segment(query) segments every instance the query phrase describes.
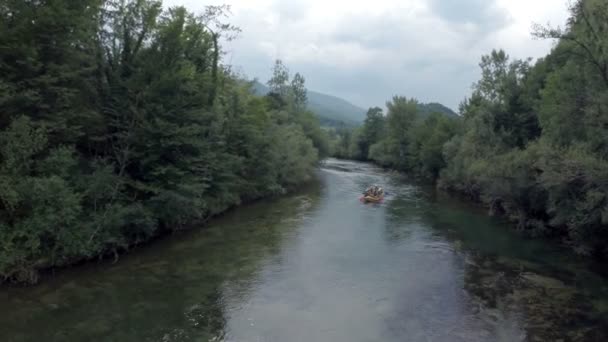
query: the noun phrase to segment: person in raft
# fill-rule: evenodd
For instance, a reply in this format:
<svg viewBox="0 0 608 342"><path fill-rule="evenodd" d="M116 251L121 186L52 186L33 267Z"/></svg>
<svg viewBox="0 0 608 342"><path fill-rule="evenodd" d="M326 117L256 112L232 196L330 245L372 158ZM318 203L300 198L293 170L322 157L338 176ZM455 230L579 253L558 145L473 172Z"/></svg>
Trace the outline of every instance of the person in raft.
<svg viewBox="0 0 608 342"><path fill-rule="evenodd" d="M384 191L382 188L377 185L370 186L364 193L365 196L371 196L378 197L382 195Z"/></svg>

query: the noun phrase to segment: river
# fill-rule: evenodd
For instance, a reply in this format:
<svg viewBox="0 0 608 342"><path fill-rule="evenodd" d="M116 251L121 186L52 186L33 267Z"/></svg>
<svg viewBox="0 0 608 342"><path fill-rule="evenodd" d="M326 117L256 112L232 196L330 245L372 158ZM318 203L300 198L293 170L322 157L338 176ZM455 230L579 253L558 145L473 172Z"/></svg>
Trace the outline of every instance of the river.
<svg viewBox="0 0 608 342"><path fill-rule="evenodd" d="M37 286L26 288L0 288L0 341L12 341L363 341L608 341L608 280L593 272L594 267L553 244L537 240L524 239L499 220L488 217L484 211L407 180L404 176L384 172L368 164L328 160L318 172L317 181L295 194L238 208L210 222L206 227L166 237L122 256L119 262L92 263L57 272ZM361 192L371 183L383 184L388 193L384 203L364 205L358 200Z"/></svg>

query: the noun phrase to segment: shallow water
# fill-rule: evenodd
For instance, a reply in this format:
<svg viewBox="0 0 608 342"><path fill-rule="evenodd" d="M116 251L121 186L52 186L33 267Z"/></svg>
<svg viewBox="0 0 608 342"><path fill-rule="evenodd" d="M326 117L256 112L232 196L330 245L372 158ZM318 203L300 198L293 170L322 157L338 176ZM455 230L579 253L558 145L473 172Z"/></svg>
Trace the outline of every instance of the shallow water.
<svg viewBox="0 0 608 342"><path fill-rule="evenodd" d="M34 288L0 288L0 341L559 341L608 341L608 280L591 272L592 266L545 242L523 239L501 222L487 217L483 211L366 164L328 160L318 173L318 182L295 195L238 208L200 229L162 239L122 257L118 263L91 264L59 272ZM388 194L383 204L367 205L358 202L360 194L370 183L384 184Z"/></svg>

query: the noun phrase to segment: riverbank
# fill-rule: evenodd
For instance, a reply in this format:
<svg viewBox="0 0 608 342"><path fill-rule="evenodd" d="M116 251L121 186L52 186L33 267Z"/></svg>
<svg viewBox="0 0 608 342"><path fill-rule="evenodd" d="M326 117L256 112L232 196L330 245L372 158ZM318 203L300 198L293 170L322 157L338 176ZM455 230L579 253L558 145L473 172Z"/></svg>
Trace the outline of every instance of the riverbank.
<svg viewBox="0 0 608 342"><path fill-rule="evenodd" d="M313 175L311 178L278 194L274 194L252 199L235 204L200 221L191 223L178 229L167 229L159 230L156 235L150 236L148 239L126 247L120 250L114 250L110 253L102 254L91 257L71 260L64 265L57 267L46 266L40 263L35 264L40 268L29 270L27 276L30 278L24 279L0 279L0 290L4 287L26 287L39 284L60 274L66 272L78 272L78 270L86 268L96 264L114 264L121 261L119 259L143 248L150 248L161 241L171 236L188 233L194 230L205 229L216 220L220 219L227 215L231 214L237 210L255 205L261 202L275 202L286 196L296 196L307 189L318 186L318 181Z"/></svg>

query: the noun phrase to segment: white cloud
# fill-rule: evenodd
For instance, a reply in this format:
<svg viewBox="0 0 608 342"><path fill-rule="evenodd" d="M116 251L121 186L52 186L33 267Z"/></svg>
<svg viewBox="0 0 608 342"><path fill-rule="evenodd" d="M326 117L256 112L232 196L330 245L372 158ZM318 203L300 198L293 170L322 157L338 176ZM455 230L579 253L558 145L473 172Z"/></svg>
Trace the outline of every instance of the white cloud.
<svg viewBox="0 0 608 342"><path fill-rule="evenodd" d="M307 77L308 88L343 97L362 106L382 105L385 100L396 94L416 97L423 101L438 101L454 108L470 91L470 86L479 76L477 65L481 55L490 52L492 48L503 48L514 58L540 57L546 54L552 46L552 42L533 40L530 34L532 22L563 24L567 17L566 0L377 0L373 1L333 0L210 0L203 4L196 0L165 0L166 6L183 5L194 11L202 11L205 5L229 3L234 15L230 21L244 30L238 40L227 45L227 61L249 76L266 80L275 57L283 59L291 70L303 73Z"/></svg>

